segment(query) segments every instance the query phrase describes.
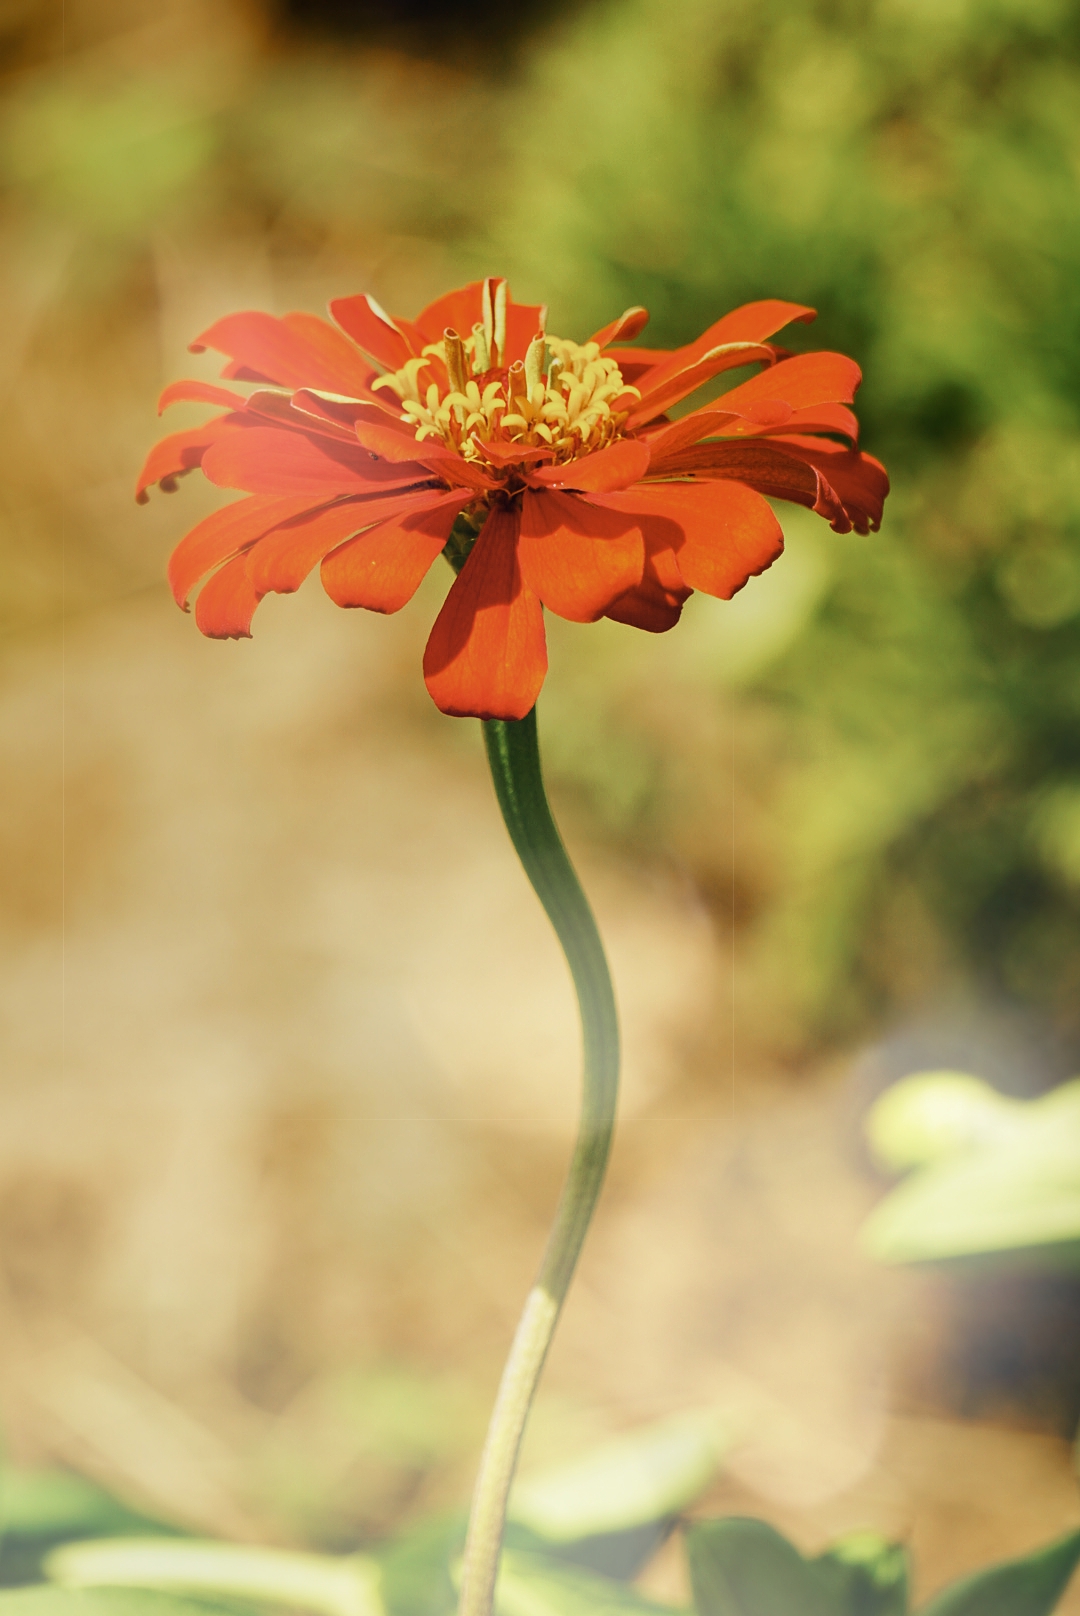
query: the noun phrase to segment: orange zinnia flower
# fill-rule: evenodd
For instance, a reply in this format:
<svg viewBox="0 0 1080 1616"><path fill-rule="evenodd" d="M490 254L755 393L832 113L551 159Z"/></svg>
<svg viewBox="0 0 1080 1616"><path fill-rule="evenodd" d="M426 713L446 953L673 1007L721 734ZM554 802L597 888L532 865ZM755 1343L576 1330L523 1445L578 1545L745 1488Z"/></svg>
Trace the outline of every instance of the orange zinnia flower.
<svg viewBox="0 0 1080 1616"><path fill-rule="evenodd" d="M413 322L391 318L368 296L345 297L329 305L335 325L308 314L237 313L214 323L191 347L227 354L224 377L257 384L249 396L209 383L183 380L165 389L159 406L192 399L227 406L202 427L165 437L150 453L137 487L140 500L154 482L171 492L179 475L200 466L211 482L247 493L188 532L170 559L169 579L180 606L208 572L196 603L196 622L212 638L246 637L261 597L295 590L318 562L326 592L338 605L392 613L404 606L444 550L458 571L428 641L423 668L431 696L445 713L516 720L534 705L547 668L543 607L578 623L606 617L657 633L671 628L694 589L727 599L781 554L782 529L763 495L798 502L824 515L837 532L876 530L889 484L881 463L856 449L857 423L849 407L862 375L852 360L830 351L791 356L766 341L785 324L814 318L809 308L772 299L745 305L722 318L693 343L672 351L623 346L642 332L648 312L633 307L582 345L546 334L544 307L513 304L504 281L489 278L439 298ZM672 423L666 411L718 373L754 362L766 368L702 408Z"/></svg>

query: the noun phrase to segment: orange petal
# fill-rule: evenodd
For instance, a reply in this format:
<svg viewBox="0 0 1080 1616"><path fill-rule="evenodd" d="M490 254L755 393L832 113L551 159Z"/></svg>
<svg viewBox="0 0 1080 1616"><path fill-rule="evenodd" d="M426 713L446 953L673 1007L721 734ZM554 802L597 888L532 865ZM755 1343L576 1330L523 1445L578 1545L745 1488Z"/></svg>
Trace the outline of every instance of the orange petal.
<svg viewBox="0 0 1080 1616"><path fill-rule="evenodd" d="M680 449L688 447L716 434L740 421L741 417L730 411L719 411L709 407L692 412L674 423L649 432L647 440L653 466L661 464L665 458Z"/></svg>
<svg viewBox="0 0 1080 1616"><path fill-rule="evenodd" d="M651 475L658 477L696 477L714 479L729 479L745 483L774 498L791 500L832 516L838 503L834 496L823 504L820 478L812 466L795 456L785 453L775 439L712 440L676 451L650 467Z"/></svg>
<svg viewBox="0 0 1080 1616"><path fill-rule="evenodd" d="M689 359L699 357L714 346L733 341L764 342L791 322L810 323L816 318L816 311L810 307L773 299L765 299L744 305L723 316L682 351Z"/></svg>
<svg viewBox="0 0 1080 1616"><path fill-rule="evenodd" d="M597 496L604 504L642 522L650 555L658 556L666 549L674 549L680 576L688 587L729 600L751 577L765 570L783 551L783 533L765 498L736 482L711 485L675 484L642 485L625 493Z"/></svg>
<svg viewBox="0 0 1080 1616"><path fill-rule="evenodd" d="M176 478L201 466L208 450L225 435L238 436L244 419L236 412L216 417L204 423L201 427L169 435L155 444L147 456L136 486L136 498L139 503L147 503L149 487L159 482L164 492L175 492Z"/></svg>
<svg viewBox="0 0 1080 1616"><path fill-rule="evenodd" d="M589 340L596 343L602 349L617 341L631 341L638 336L647 324L649 319L649 311L642 306L633 306L626 310L618 318L596 332Z"/></svg>
<svg viewBox="0 0 1080 1616"><path fill-rule="evenodd" d="M417 438L415 426L374 406L357 404L352 422L353 435L366 449L382 458L400 463L413 461L422 444ZM440 440L425 440L429 449L445 452Z"/></svg>
<svg viewBox="0 0 1080 1616"><path fill-rule="evenodd" d="M268 497L255 495L243 498L214 512L191 529L175 548L168 563L168 578L176 603L186 610L191 588L212 568L242 550L249 548L256 540L282 522L311 508L311 495Z"/></svg>
<svg viewBox="0 0 1080 1616"><path fill-rule="evenodd" d="M387 369L395 371L401 369L409 358L420 352L420 348L413 346L394 319L385 312L377 302L365 294L332 300L329 305L331 316L362 350Z"/></svg>
<svg viewBox="0 0 1080 1616"><path fill-rule="evenodd" d="M799 355L782 360L770 369L751 378L714 401L710 407L744 413L746 406L758 400L780 399L795 409L824 404L851 404L861 380L861 372L856 362L841 354L826 351Z"/></svg>
<svg viewBox="0 0 1080 1616"><path fill-rule="evenodd" d="M316 316L300 313L290 314L280 319L256 310L227 316L213 324L189 346L194 353L209 347L228 355L234 363L226 369L230 374L292 387L311 387L358 397L370 397L370 383L376 373L343 333Z"/></svg>
<svg viewBox="0 0 1080 1616"><path fill-rule="evenodd" d="M644 546L640 527L615 509L607 509L574 494L528 489L523 493L519 550L521 566L526 585L555 613L573 622L596 621L616 598L640 582L644 565Z"/></svg>
<svg viewBox="0 0 1080 1616"><path fill-rule="evenodd" d="M846 437L853 443L857 443L859 432L858 421L852 410L842 404L826 403L793 410L789 420L781 427L769 427L762 429L764 433L773 434L779 431L804 433L823 432L836 434Z"/></svg>
<svg viewBox="0 0 1080 1616"><path fill-rule="evenodd" d="M793 436L778 437L773 440L786 453L803 460L823 475L842 503L846 516L857 532L865 534L880 527L884 502L890 487L886 469L872 456L820 438Z"/></svg>
<svg viewBox="0 0 1080 1616"><path fill-rule="evenodd" d="M524 361L530 342L546 327L547 305L518 305L508 298L506 317L506 354L500 358L500 365L506 366L518 360Z"/></svg>
<svg viewBox="0 0 1080 1616"><path fill-rule="evenodd" d="M771 364L775 357L775 350L763 345L749 342L735 341L715 347L691 362L662 368L658 373L651 373L638 383L642 397L628 418L627 427L631 430L652 420L705 382L725 370L759 362ZM716 404L729 407L726 399Z"/></svg>
<svg viewBox="0 0 1080 1616"><path fill-rule="evenodd" d="M381 419L392 424L400 419L382 405L366 400L332 399L310 389L297 389L291 396L291 402L294 409L305 415L310 415L335 424L354 436L355 421L361 418Z"/></svg>
<svg viewBox="0 0 1080 1616"><path fill-rule="evenodd" d="M410 600L429 568L444 548L458 514L471 497L470 492L457 490L442 495L435 501L384 522L337 548L324 558L321 571L323 586L332 600L341 607L361 607L385 613L396 612Z"/></svg>
<svg viewBox="0 0 1080 1616"><path fill-rule="evenodd" d="M318 440L300 432L258 426L220 438L203 457L204 474L220 486L239 488L258 493L310 493L328 500L336 494L387 491L392 487L408 488L422 481L432 481L429 473L378 461L359 446L322 438Z"/></svg>
<svg viewBox="0 0 1080 1616"><path fill-rule="evenodd" d="M253 585L260 598L269 592L290 593L298 589L313 567L338 545L374 524L398 517L418 507L424 509L432 497L429 491L409 494L396 494L374 499L347 501L285 522L259 540L250 552L250 571Z"/></svg>
<svg viewBox="0 0 1080 1616"><path fill-rule="evenodd" d="M684 368L700 359L713 347L735 341L762 343L791 321L810 322L816 317L816 311L806 306L770 299L747 304L723 316L693 342L671 351L656 350L648 351L631 349L609 355L618 362L626 380L636 385L652 387L675 370Z"/></svg>
<svg viewBox="0 0 1080 1616"><path fill-rule="evenodd" d="M494 508L446 599L430 635L424 655L424 675L430 695L442 711L455 716L512 719L523 718L534 705L546 674L547 660L542 610L538 597L523 583L517 556L518 515L510 509Z"/></svg>
<svg viewBox="0 0 1080 1616"><path fill-rule="evenodd" d="M508 443L484 442L474 435L472 441L489 462L494 466L523 465L542 460L550 460L554 451L548 445L528 448L513 442Z"/></svg>
<svg viewBox="0 0 1080 1616"><path fill-rule="evenodd" d="M650 449L642 440L622 439L607 447L560 465L547 466L527 474L526 481L531 487L603 492L626 488L644 476L649 465Z"/></svg>
<svg viewBox="0 0 1080 1616"><path fill-rule="evenodd" d="M196 625L211 638L250 638L250 622L260 601L270 592L287 593L296 590L317 562L346 536L368 523L385 517L402 503L402 495L380 499L344 501L312 512L306 512L266 533L214 573L200 591L195 608Z"/></svg>
<svg viewBox="0 0 1080 1616"><path fill-rule="evenodd" d="M403 424L359 418L355 426L355 436L362 446L384 462L402 467L410 465L435 473L451 486L466 487L478 491L490 490L495 484L481 467L435 439L420 440Z"/></svg>
<svg viewBox="0 0 1080 1616"><path fill-rule="evenodd" d="M158 401L158 414L161 415L168 406L176 402L205 402L220 405L233 409L244 406L246 399L244 395L211 383L190 379L170 383L162 392Z"/></svg>
<svg viewBox="0 0 1080 1616"><path fill-rule="evenodd" d="M464 338L471 334L473 325L482 319L483 280L478 280L442 296L429 305L418 315L415 323L429 343L440 342L448 325Z"/></svg>
<svg viewBox="0 0 1080 1616"><path fill-rule="evenodd" d="M604 615L610 618L652 633L666 632L678 622L684 602L692 592L683 579L679 570L674 550L667 541L675 536L668 531L669 523L651 521L646 516L642 521L646 539L645 566L640 584L616 600ZM680 528L679 539L683 536Z"/></svg>
<svg viewBox="0 0 1080 1616"><path fill-rule="evenodd" d="M225 563L205 584L196 601L195 613L196 623L201 632L208 637L222 639L250 637L250 621L260 600L252 584L248 563L249 557L246 552Z"/></svg>
<svg viewBox="0 0 1080 1616"><path fill-rule="evenodd" d="M296 399L315 396L301 391L291 395L279 391L255 390L246 400L247 413L302 431L312 432L349 444L355 444L355 435L350 425L344 425L322 414L314 415L296 407Z"/></svg>

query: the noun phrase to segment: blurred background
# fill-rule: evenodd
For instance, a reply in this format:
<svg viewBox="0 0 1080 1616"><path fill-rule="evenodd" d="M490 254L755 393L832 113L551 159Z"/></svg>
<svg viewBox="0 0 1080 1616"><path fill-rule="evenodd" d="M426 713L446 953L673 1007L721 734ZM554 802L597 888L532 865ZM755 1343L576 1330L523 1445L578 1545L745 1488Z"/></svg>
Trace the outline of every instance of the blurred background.
<svg viewBox="0 0 1080 1616"><path fill-rule="evenodd" d="M2 0L0 652L2 1126L0 1130L0 1428L17 1463L69 1465L163 1520L258 1540L346 1548L465 1498L506 1340L541 1247L573 1128L578 1056L570 984L498 821L475 724L442 718L423 690L419 658L445 577L395 619L336 611L312 584L261 606L251 643L205 642L162 583L169 548L219 497L194 481L138 510L131 495L166 380L215 371L185 345L216 316L240 308L323 311L330 297L366 290L404 316L466 278L505 273L518 299L549 302L554 332L580 338L632 302L651 307L653 344L685 342L732 305L772 295L820 309L797 346L842 348L862 363L864 445L888 464L895 486L881 535L838 537L813 515L783 507L788 555L729 605L695 597L672 636L555 623L540 722L554 801L610 945L627 1037L626 1095L613 1175L538 1407L529 1460L571 1454L606 1433L694 1405L727 1411L742 1431L710 1506L767 1516L808 1548L865 1525L914 1543L923 1588L1080 1521L1069 1443L1080 1415L1080 1290L1073 1267L888 1268L859 1253L858 1228L886 1185L862 1145L862 1113L890 1080L924 1066L961 1065L1015 1096L1037 1095L1080 1068L1080 14L1074 0L567 0L542 6L334 0ZM659 1566L654 1590L678 1593L679 1568Z"/></svg>

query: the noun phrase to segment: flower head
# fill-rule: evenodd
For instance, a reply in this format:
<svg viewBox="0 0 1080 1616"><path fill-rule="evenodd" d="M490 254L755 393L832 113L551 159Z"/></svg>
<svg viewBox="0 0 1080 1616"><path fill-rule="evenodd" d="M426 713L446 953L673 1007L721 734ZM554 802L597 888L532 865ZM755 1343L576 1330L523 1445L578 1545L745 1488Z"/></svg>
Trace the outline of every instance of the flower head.
<svg viewBox="0 0 1080 1616"><path fill-rule="evenodd" d="M783 533L765 495L810 506L841 532L877 529L889 483L880 463L857 449L857 424L850 407L861 376L853 360L828 352L791 356L768 341L784 324L813 319L813 310L772 299L746 305L725 316L691 344L671 351L629 346L647 323L647 311L633 307L583 345L547 334L545 308L512 303L505 281L489 278L448 294L411 321L391 318L367 295L332 302L333 323L305 314L238 313L214 323L191 347L226 354L225 379L254 385L250 393L190 380L167 386L159 406L190 399L226 406L199 428L167 436L151 451L138 484L140 500L153 483L170 492L180 475L199 467L211 481L246 495L196 524L169 561L169 581L182 608L202 578L195 609L198 627L213 638L245 637L262 596L294 591L318 563L326 592L339 605L392 613L405 605L441 552L458 572L428 639L423 671L433 700L448 714L520 719L536 701L547 667L543 608L579 623L607 617L656 633L672 628L694 589L727 599L781 554ZM721 372L753 363L765 368L706 405L672 422L668 409Z"/></svg>

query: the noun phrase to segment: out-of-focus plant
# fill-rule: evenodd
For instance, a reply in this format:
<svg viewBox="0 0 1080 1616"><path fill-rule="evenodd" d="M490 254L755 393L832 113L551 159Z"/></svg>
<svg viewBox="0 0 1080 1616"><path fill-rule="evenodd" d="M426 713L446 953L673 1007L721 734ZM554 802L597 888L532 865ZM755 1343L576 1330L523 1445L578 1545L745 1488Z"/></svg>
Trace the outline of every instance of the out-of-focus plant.
<svg viewBox="0 0 1080 1616"><path fill-rule="evenodd" d="M886 1262L915 1262L1009 1253L1030 1261L1075 1265L1080 1257L1080 1078L1033 1100L1009 1099L973 1075L944 1071L913 1074L890 1087L870 1109L865 1126L872 1153L885 1169L910 1175L880 1202L864 1226L862 1238L869 1255Z"/></svg>
<svg viewBox="0 0 1080 1616"><path fill-rule="evenodd" d="M682 1515L710 1478L720 1453L715 1418L702 1414L644 1429L570 1465L535 1478L519 1490L497 1593L498 1616L906 1616L911 1608L907 1551L872 1532L856 1532L809 1557L765 1522L741 1517L687 1521ZM463 1516L421 1524L369 1553L326 1556L179 1538L76 1541L54 1550L46 1564L49 1583L0 1593L0 1616L190 1616L191 1611L296 1610L319 1616L452 1616L465 1526ZM1080 1532L1072 1532L1054 1543L951 1583L917 1608L920 1616L1051 1616L1080 1558ZM652 1549L677 1523L684 1537L693 1601L685 1610L641 1594L633 1582Z"/></svg>

